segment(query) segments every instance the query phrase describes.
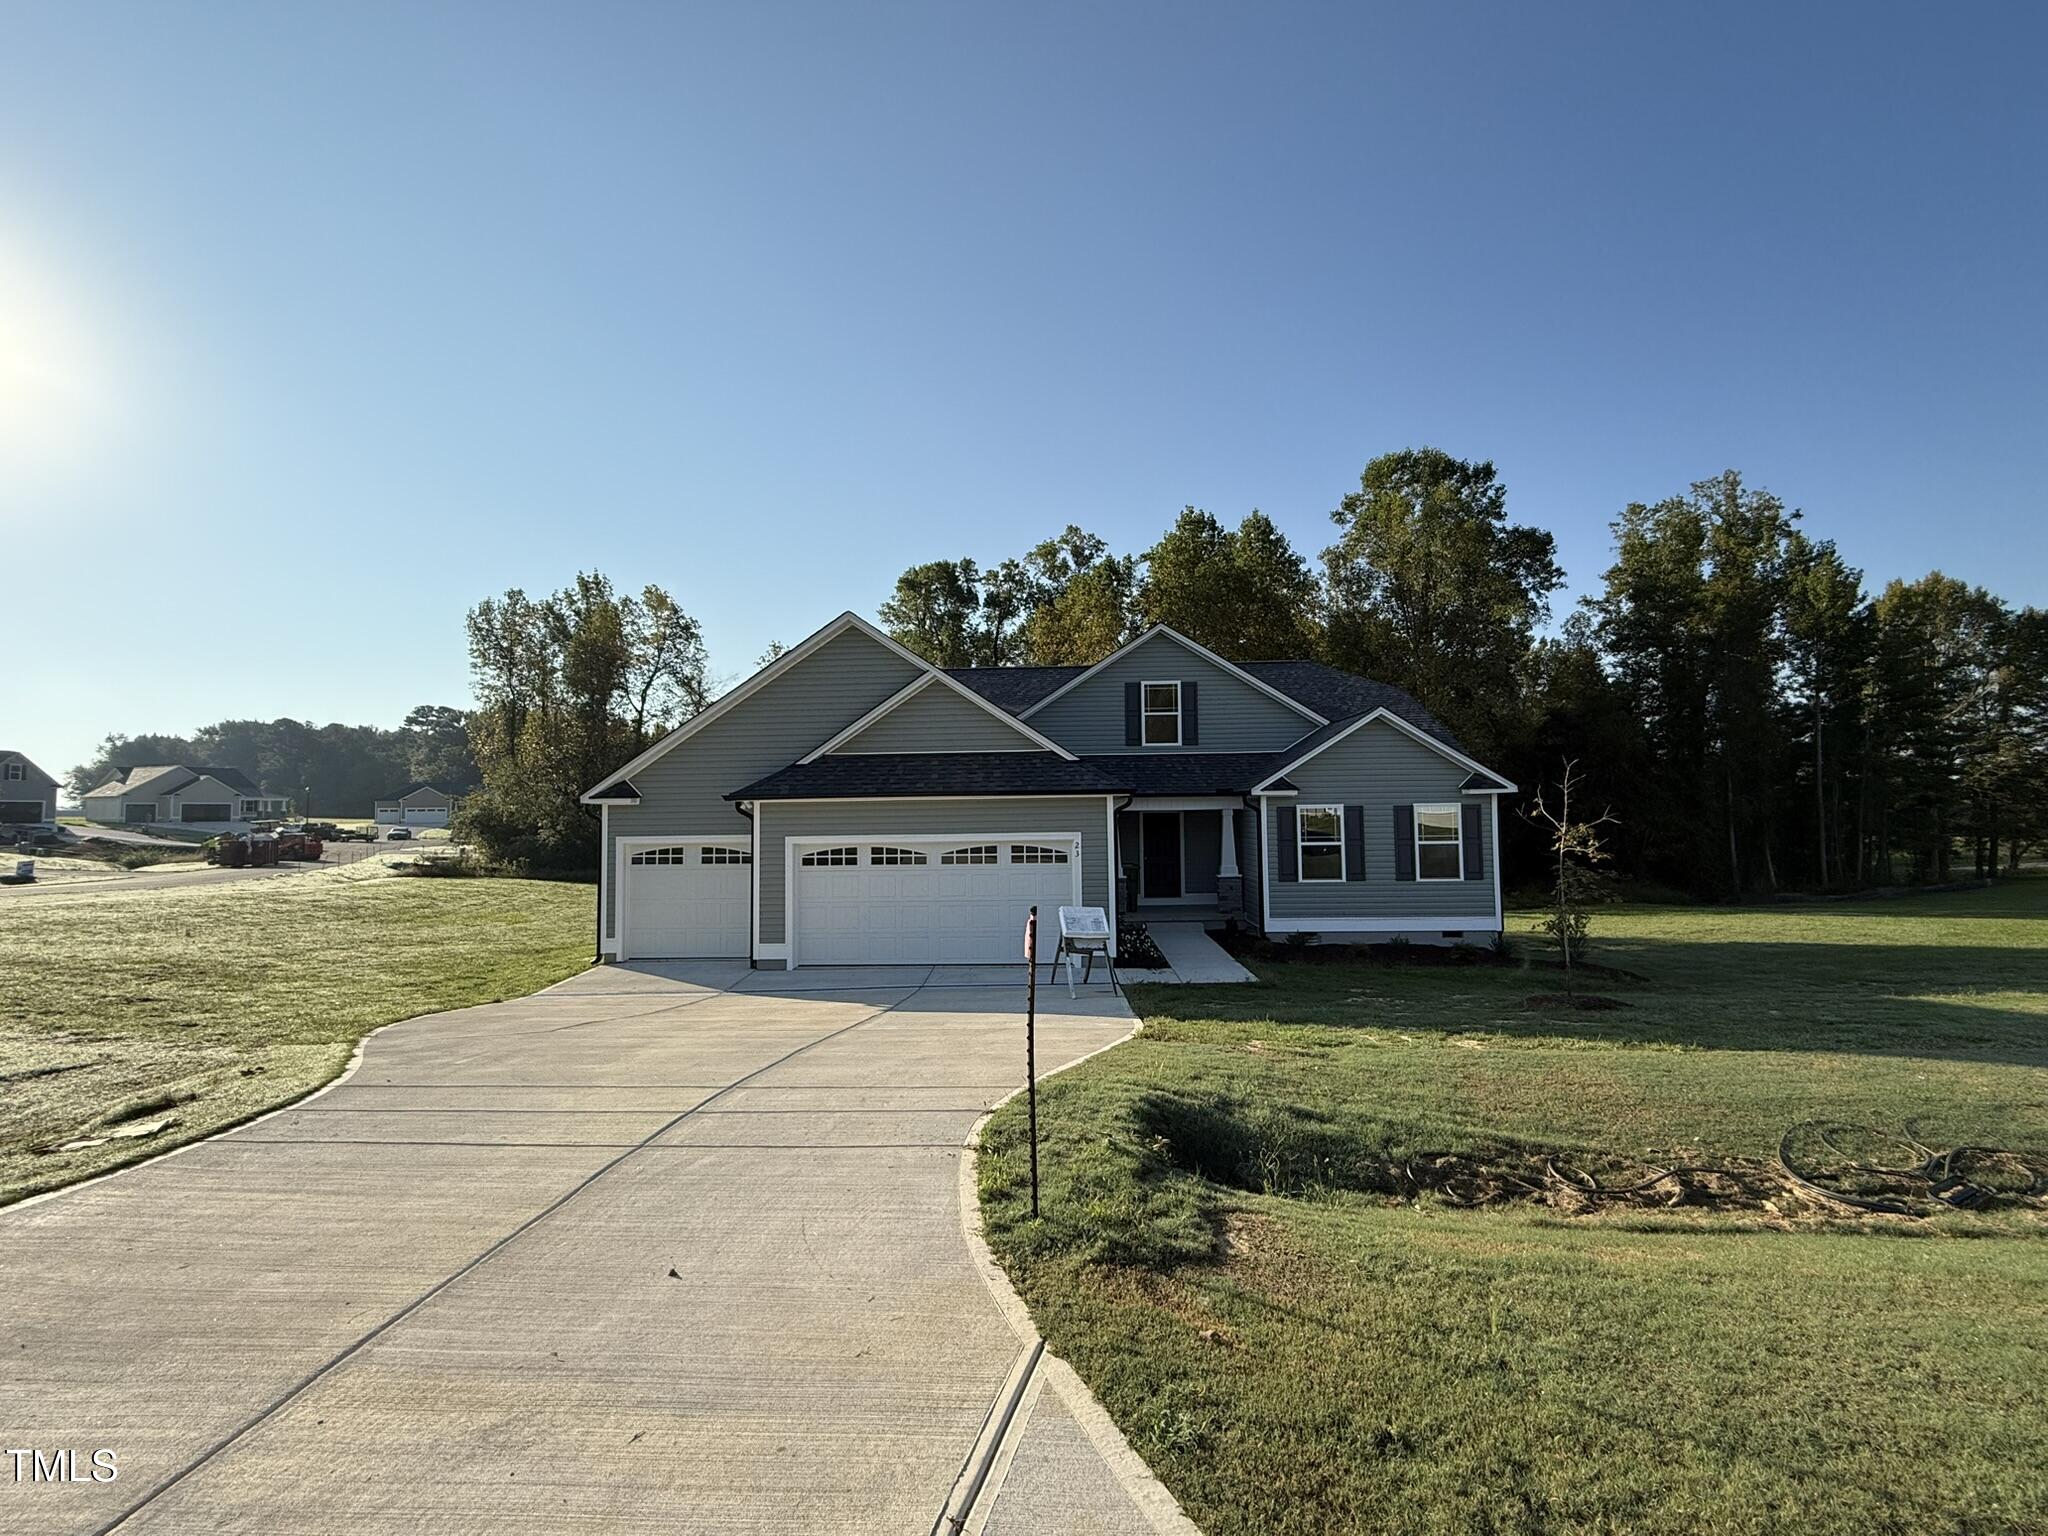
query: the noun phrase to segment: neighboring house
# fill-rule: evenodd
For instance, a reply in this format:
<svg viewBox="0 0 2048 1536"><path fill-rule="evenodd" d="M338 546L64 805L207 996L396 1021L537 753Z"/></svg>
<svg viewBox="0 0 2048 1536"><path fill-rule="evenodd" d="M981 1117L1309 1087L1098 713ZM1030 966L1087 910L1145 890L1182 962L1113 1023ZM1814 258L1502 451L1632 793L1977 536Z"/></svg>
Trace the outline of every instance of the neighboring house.
<svg viewBox="0 0 2048 1536"><path fill-rule="evenodd" d="M83 816L94 822L131 825L172 824L240 825L255 820L282 816L290 810L290 799L267 794L243 771L231 767L169 765L117 766L108 779L81 797Z"/></svg>
<svg viewBox="0 0 2048 1536"><path fill-rule="evenodd" d="M412 787L394 799L377 801L374 806L374 819L378 824L438 827L448 826L456 802L455 798L429 785L420 784Z"/></svg>
<svg viewBox="0 0 2048 1536"><path fill-rule="evenodd" d="M771 968L830 963L1016 962L1026 910L1036 902L1049 928L1061 903L1106 907L1113 916L1245 923L1268 934L1311 933L1334 939L1486 940L1501 929L1497 797L1515 787L1471 758L1407 693L1308 660L1231 664L1168 628L1154 628L1093 667L937 669L850 612L783 654L582 797L603 810L600 947L618 958L731 956Z"/></svg>
<svg viewBox="0 0 2048 1536"><path fill-rule="evenodd" d="M54 822L57 813L58 793L57 781L20 753L0 748L0 824L21 824Z"/></svg>

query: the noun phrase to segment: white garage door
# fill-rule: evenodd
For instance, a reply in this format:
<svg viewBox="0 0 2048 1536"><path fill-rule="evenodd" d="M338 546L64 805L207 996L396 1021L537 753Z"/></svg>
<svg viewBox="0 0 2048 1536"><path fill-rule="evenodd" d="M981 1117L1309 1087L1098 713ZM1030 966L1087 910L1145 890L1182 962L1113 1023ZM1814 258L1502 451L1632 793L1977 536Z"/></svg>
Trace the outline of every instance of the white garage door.
<svg viewBox="0 0 2048 1536"><path fill-rule="evenodd" d="M403 812L405 823L415 825L444 826L448 824L449 814L448 809L444 807L406 807Z"/></svg>
<svg viewBox="0 0 2048 1536"><path fill-rule="evenodd" d="M746 957L749 951L750 927L751 854L746 844L695 842L629 848L624 852L621 920L622 958L683 958Z"/></svg>
<svg viewBox="0 0 2048 1536"><path fill-rule="evenodd" d="M994 963L1020 960L1025 914L1034 903L1056 937L1056 907L1080 902L1078 839L1064 835L1030 840L915 839L796 845L794 954L797 964Z"/></svg>

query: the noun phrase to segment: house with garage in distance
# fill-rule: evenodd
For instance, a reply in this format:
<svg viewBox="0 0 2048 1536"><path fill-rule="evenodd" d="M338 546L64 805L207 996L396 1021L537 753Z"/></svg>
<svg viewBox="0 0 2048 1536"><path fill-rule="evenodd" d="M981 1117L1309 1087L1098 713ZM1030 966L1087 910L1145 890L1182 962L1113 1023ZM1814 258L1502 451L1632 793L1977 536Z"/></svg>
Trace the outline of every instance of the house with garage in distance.
<svg viewBox="0 0 2048 1536"><path fill-rule="evenodd" d="M390 799L376 801L373 808L375 823L382 825L403 825L417 827L444 827L449 824L456 801L454 797L429 785L416 784L399 795Z"/></svg>
<svg viewBox="0 0 2048 1536"><path fill-rule="evenodd" d="M0 825L23 825L53 823L57 814L58 782L18 751L0 748Z"/></svg>
<svg viewBox="0 0 2048 1536"><path fill-rule="evenodd" d="M1498 798L1515 787L1474 758L1406 692L1311 661L1230 662L1170 629L1156 626L1091 667L936 668L850 612L775 659L582 796L602 813L600 948L617 959L735 957L767 969L825 964L1016 962L1028 907L1097 906L1119 921L1191 921L1348 941L1486 942L1501 930Z"/></svg>
<svg viewBox="0 0 2048 1536"><path fill-rule="evenodd" d="M119 825L201 825L212 831L237 830L254 821L288 815L290 798L267 794L247 773L233 767L166 764L115 767L106 781L81 796L82 812L89 821Z"/></svg>

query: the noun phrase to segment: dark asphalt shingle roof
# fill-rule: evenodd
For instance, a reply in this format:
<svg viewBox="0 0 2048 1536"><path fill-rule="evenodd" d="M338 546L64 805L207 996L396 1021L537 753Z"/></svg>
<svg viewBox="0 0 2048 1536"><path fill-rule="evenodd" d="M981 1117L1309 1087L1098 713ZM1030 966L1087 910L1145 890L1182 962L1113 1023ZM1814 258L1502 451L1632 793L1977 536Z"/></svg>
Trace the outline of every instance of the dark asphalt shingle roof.
<svg viewBox="0 0 2048 1536"><path fill-rule="evenodd" d="M1116 782L1122 792L1153 795L1243 794L1259 782L1263 776L1286 761L1273 753L1174 753L1089 757L1082 760Z"/></svg>
<svg viewBox="0 0 2048 1536"><path fill-rule="evenodd" d="M1076 666L1054 667L1019 667L944 668L948 675L999 707L1014 714L1026 709L1087 669Z"/></svg>
<svg viewBox="0 0 2048 1536"><path fill-rule="evenodd" d="M619 779L605 786L588 797L591 801L598 802L608 801L612 802L633 801L640 799L640 793L629 779Z"/></svg>
<svg viewBox="0 0 2048 1536"><path fill-rule="evenodd" d="M1104 794L1117 792L1120 786L1087 761L1069 761L1049 752L829 755L808 764L792 764L725 795L727 800L962 795Z"/></svg>
<svg viewBox="0 0 2048 1536"><path fill-rule="evenodd" d="M1405 690L1313 660L1285 660L1242 663L1241 669L1334 722L1385 708L1454 748L1459 745L1440 722Z"/></svg>
<svg viewBox="0 0 2048 1536"><path fill-rule="evenodd" d="M1406 691L1311 659L1238 662L1241 670L1334 723L1384 707L1453 747L1463 748L1438 720ZM1071 667L983 667L947 669L947 674L1011 714L1021 713L1088 669Z"/></svg>

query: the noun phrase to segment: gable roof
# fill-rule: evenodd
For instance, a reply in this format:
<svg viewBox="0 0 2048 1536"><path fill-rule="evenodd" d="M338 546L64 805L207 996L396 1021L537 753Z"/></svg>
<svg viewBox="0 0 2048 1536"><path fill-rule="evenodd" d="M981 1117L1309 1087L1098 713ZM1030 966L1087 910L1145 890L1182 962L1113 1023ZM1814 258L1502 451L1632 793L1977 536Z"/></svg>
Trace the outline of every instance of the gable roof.
<svg viewBox="0 0 2048 1536"><path fill-rule="evenodd" d="M1021 710L1020 716L1027 717L1117 661L1159 636L1170 637L1197 655L1241 679L1317 725L1327 723L1328 717L1166 625L1153 626L1091 667L1081 670Z"/></svg>
<svg viewBox="0 0 2048 1536"><path fill-rule="evenodd" d="M1460 787L1465 792L1483 793L1512 791L1515 786L1492 772L1453 745L1384 705L1346 720L1334 721L1275 756L1272 770L1252 788L1252 792L1279 788L1286 775L1364 726L1380 719L1455 763L1492 782L1475 788L1471 776Z"/></svg>
<svg viewBox="0 0 2048 1536"><path fill-rule="evenodd" d="M211 777L248 796L261 796L263 792L251 777L237 768L221 766L200 766L192 770L195 775Z"/></svg>
<svg viewBox="0 0 2048 1536"><path fill-rule="evenodd" d="M1235 663L1236 670L1262 682L1331 723L1343 721L1384 706L1445 742L1458 746L1456 738L1408 691L1313 660L1289 659ZM1081 666L1055 667L983 667L946 669L947 674L1011 713L1024 713L1092 670Z"/></svg>
<svg viewBox="0 0 2048 1536"><path fill-rule="evenodd" d="M1271 683L1275 687L1310 706L1333 723L1384 707L1449 745L1461 745L1439 720L1406 690L1313 660L1292 659L1241 663L1242 669Z"/></svg>
<svg viewBox="0 0 2048 1536"><path fill-rule="evenodd" d="M876 626L848 610L783 653L606 778L606 783L638 773L689 737L792 668L834 638L850 629L858 630L902 660L979 705L988 706L980 694L912 652ZM1018 723L999 709L992 712L1012 724ZM585 803L593 803L588 792L579 798ZM1047 742L1052 751L1062 750Z"/></svg>
<svg viewBox="0 0 2048 1536"><path fill-rule="evenodd" d="M969 688L940 669L931 669L879 704L866 714L800 758L798 762L806 764L847 744L890 713L936 684L947 684L976 708L1038 746L1069 761L1075 760L1075 754Z"/></svg>
<svg viewBox="0 0 2048 1536"><path fill-rule="evenodd" d="M0 762L19 760L38 777L53 784L57 782L54 777L43 770L23 753L9 749L0 748Z"/></svg>

